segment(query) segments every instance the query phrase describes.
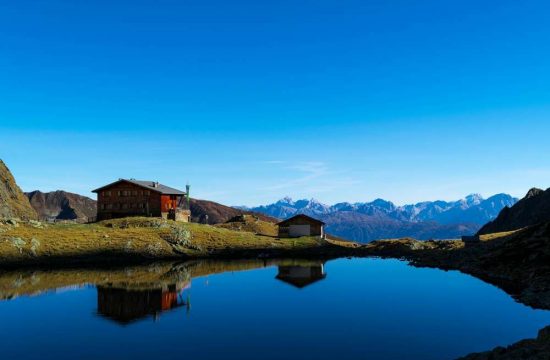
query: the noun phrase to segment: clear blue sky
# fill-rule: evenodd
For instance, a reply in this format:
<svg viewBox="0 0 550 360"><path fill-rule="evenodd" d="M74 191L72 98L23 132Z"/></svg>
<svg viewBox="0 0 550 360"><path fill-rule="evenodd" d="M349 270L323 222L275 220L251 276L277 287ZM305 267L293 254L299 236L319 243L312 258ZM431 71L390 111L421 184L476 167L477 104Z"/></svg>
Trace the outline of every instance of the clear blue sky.
<svg viewBox="0 0 550 360"><path fill-rule="evenodd" d="M400 204L422 200L455 199L476 191L486 196L503 191L521 197L531 186L550 187L550 33L548 1L390 1L182 1L16 1L0 0L0 157L10 166L23 190L66 190L89 195L91 189L121 177L156 180L180 188L189 180L194 195L232 205L266 203L284 196L315 198L325 202L364 201L382 197Z"/></svg>

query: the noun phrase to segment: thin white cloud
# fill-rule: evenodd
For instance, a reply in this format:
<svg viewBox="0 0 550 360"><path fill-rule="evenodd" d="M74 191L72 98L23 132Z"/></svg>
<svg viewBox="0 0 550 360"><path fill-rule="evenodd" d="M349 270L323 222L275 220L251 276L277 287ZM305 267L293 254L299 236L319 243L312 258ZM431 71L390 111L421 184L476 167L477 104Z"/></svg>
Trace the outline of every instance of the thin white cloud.
<svg viewBox="0 0 550 360"><path fill-rule="evenodd" d="M290 164L283 166L281 170L285 170L290 173L298 173L298 177L293 178L280 181L276 184L266 187L266 190L275 191L273 190L292 189L302 185L306 185L319 178L327 174L328 170L325 164L321 162L300 162L298 163Z"/></svg>
<svg viewBox="0 0 550 360"><path fill-rule="evenodd" d="M280 170L285 173L284 178L272 185L266 186L263 190L275 196L282 196L289 195L303 197L317 197L317 194L335 192L361 183L361 182L347 175L342 171L333 171L326 163L318 161L302 161L293 163L284 162Z"/></svg>

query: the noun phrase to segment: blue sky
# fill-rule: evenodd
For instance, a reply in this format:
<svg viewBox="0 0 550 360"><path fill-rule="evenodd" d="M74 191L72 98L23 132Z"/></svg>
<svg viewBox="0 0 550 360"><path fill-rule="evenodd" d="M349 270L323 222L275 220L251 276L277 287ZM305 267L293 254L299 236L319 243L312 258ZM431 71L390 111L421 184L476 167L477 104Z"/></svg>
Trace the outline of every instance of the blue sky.
<svg viewBox="0 0 550 360"><path fill-rule="evenodd" d="M122 177L156 180L180 188L189 180L194 195L232 205L254 205L273 201L284 196L315 198L325 202L364 201L382 197L400 204L433 199L456 199L475 192L488 196L501 191L522 197L531 186L550 187L550 66L550 27L546 18L550 5L544 1L283 1L271 2L245 1L0 1L0 157L10 166L23 190L66 190L88 195L93 188Z"/></svg>

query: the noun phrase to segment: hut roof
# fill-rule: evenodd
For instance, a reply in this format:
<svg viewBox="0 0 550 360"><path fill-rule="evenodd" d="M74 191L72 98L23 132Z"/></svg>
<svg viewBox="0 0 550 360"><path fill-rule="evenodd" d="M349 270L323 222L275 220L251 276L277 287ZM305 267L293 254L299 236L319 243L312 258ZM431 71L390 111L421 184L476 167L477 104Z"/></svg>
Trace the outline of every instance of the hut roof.
<svg viewBox="0 0 550 360"><path fill-rule="evenodd" d="M130 179L119 179L119 180L94 190L91 192L98 192L102 190L110 187L116 184L123 182L128 182L147 189L148 190L157 192L166 195L185 195L187 194L183 191L164 185L154 181L150 181Z"/></svg>
<svg viewBox="0 0 550 360"><path fill-rule="evenodd" d="M304 214L299 214L289 218L278 223L278 225L284 225L288 223L290 223L294 220L298 218L302 218L307 220L311 222L318 223L322 225L326 225L325 224L324 222L309 216Z"/></svg>

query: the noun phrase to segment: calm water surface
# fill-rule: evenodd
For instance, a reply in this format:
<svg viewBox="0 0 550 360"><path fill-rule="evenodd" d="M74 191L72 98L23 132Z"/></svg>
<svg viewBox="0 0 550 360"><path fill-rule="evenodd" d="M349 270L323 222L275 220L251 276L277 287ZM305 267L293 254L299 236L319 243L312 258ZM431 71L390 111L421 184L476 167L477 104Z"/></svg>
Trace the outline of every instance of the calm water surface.
<svg viewBox="0 0 550 360"><path fill-rule="evenodd" d="M112 270L81 270L0 272L0 350L2 359L90 359L111 358L150 359L154 358L189 359L237 358L244 359L274 359L289 358L312 359L356 358L367 359L449 359L536 336L537 331L550 323L550 312L531 309L516 302L501 290L472 277L456 272L414 268L395 260L365 259L341 259L324 263L290 260L275 262L246 261L163 264Z"/></svg>

